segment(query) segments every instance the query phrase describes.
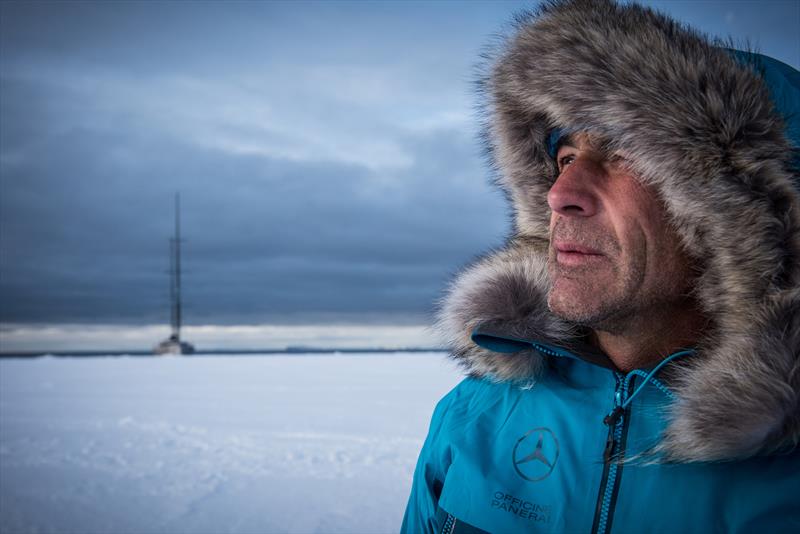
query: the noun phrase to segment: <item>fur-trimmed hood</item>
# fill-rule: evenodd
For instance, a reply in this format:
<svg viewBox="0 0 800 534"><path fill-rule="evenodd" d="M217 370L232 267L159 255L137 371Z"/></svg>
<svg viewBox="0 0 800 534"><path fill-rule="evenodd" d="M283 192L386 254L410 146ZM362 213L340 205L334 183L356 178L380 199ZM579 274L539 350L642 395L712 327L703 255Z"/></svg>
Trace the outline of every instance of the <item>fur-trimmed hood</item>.
<svg viewBox="0 0 800 534"><path fill-rule="evenodd" d="M598 131L629 155L636 174L658 190L688 253L703 266L695 296L714 326L698 344L694 355L672 369L672 384L677 400L671 405L667 427L658 447L666 459L685 462L735 459L797 446L800 441L800 199L797 154L800 136L800 75L790 67L756 54L734 52L656 12L637 5L619 5L607 0L552 1L535 13L520 16L510 37L494 53L481 84L485 116L485 140L498 183L513 205L515 229L506 246L466 268L446 292L437 325L453 354L472 375L499 380L531 380L542 370L546 356L530 349L511 354L494 353L475 344L470 336L478 326L510 337L573 346L578 330L549 312L546 301L549 281L546 268L550 211L545 198L557 170L546 143L553 129Z"/></svg>

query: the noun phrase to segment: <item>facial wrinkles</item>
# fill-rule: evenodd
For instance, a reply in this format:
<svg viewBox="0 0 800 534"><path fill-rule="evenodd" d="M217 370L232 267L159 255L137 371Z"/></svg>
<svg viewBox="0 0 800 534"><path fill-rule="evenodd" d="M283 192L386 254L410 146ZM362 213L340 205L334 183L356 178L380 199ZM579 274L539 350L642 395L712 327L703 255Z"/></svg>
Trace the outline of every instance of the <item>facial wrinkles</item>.
<svg viewBox="0 0 800 534"><path fill-rule="evenodd" d="M594 249L603 254L610 257L618 257L621 252L621 247L617 240L612 236L592 222L577 218L569 220L560 216L552 227L550 242L567 242L582 245Z"/></svg>

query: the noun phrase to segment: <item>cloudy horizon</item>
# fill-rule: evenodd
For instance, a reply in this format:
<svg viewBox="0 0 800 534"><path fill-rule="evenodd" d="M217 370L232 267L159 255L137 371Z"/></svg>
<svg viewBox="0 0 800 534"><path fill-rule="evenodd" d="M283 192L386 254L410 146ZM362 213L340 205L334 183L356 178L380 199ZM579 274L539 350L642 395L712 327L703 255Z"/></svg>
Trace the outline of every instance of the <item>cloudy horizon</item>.
<svg viewBox="0 0 800 534"><path fill-rule="evenodd" d="M150 348L169 322L168 241L172 233L174 192L181 193L186 335L201 348L245 348L238 339L261 346L362 343L373 338L373 346L429 346L434 340L425 329L443 289L459 268L490 248L500 246L511 225L503 196L490 185L490 173L481 155L473 80L479 54L527 2L225 2L10 2L0 5L0 351ZM754 2L646 2L712 34L735 39L798 68L800 61L800 3L791 1Z"/></svg>

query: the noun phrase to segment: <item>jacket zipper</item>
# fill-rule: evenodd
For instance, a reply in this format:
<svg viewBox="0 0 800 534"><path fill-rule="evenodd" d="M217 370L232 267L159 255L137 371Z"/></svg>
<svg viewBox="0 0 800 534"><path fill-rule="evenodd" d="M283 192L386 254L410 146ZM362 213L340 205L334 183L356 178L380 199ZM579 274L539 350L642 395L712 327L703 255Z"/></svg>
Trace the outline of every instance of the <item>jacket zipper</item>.
<svg viewBox="0 0 800 534"><path fill-rule="evenodd" d="M452 534L455 528L456 520L455 516L448 513L446 520L442 529L442 534Z"/></svg>
<svg viewBox="0 0 800 534"><path fill-rule="evenodd" d="M605 418L604 423L609 427L603 455L604 465L592 529L592 534L607 534L611 527L621 475L622 467L619 462L623 459L630 418L622 408L622 404L627 400L630 388L634 386L635 376L631 380L626 389L625 376L615 371L614 375L616 382L614 402L614 410Z"/></svg>

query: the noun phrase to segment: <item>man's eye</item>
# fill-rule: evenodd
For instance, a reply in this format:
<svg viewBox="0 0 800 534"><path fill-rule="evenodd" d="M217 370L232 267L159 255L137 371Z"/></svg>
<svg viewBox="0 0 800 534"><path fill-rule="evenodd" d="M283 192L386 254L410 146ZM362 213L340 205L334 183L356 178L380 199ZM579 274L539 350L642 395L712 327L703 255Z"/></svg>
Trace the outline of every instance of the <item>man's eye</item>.
<svg viewBox="0 0 800 534"><path fill-rule="evenodd" d="M564 167L574 161L575 157L573 154L569 154L561 157L558 160L558 166L559 172L562 172Z"/></svg>

